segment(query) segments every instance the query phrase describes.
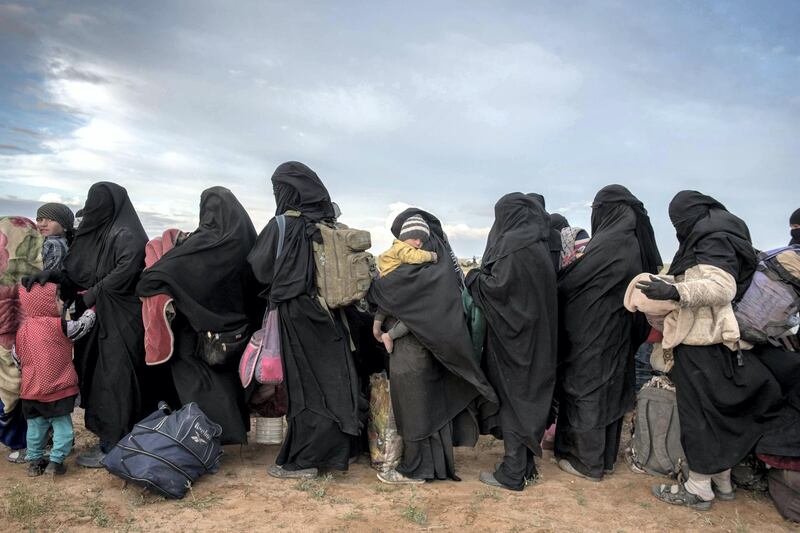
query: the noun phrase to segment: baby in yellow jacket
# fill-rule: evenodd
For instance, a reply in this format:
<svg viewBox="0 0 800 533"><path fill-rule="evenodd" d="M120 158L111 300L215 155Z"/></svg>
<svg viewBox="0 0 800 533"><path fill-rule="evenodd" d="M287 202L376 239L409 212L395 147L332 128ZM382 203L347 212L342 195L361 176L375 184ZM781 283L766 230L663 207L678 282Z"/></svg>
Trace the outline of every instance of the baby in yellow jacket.
<svg viewBox="0 0 800 533"><path fill-rule="evenodd" d="M378 256L378 269L381 277L387 276L402 264L421 264L429 262L437 263L438 258L436 253L420 249L422 244L429 239L430 227L420 215L413 215L403 223L398 239L394 240L390 249ZM394 340L408 333L408 328L399 320L386 332L382 332L382 325L387 315L379 309L376 314L373 326L373 333L376 339L384 344L387 352L392 353Z"/></svg>

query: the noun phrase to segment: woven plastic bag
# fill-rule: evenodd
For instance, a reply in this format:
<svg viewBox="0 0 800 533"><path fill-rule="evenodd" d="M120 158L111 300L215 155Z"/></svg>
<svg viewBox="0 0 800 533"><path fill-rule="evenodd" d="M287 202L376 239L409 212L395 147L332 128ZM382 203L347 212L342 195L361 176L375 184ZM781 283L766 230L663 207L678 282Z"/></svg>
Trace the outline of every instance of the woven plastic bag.
<svg viewBox="0 0 800 533"><path fill-rule="evenodd" d="M402 439L398 432L392 407L390 391L390 383L385 372L373 374L370 378L370 413L368 427L368 440L372 467L380 471L387 471L396 468L402 458L403 450L403 444Z"/></svg>

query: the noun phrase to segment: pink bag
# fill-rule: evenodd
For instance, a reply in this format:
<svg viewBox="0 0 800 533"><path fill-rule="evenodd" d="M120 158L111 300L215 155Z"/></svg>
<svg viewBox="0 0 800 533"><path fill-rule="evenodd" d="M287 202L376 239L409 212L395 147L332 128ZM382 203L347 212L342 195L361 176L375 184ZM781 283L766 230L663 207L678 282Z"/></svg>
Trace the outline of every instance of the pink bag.
<svg viewBox="0 0 800 533"><path fill-rule="evenodd" d="M264 320L260 329L253 333L242 355L239 366L239 374L242 385L248 388L254 376L258 383L276 385L282 383L284 378L281 356L280 323L277 308L265 312Z"/></svg>

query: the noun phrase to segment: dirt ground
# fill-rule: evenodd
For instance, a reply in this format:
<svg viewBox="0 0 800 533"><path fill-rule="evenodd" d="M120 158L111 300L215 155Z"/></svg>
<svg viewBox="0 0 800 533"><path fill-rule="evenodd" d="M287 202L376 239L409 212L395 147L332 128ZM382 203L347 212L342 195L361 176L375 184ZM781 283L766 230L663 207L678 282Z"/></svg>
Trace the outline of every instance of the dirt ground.
<svg viewBox="0 0 800 533"><path fill-rule="evenodd" d="M461 482L434 482L416 486L389 486L379 482L365 455L345 473L326 474L312 481L276 480L265 474L279 447L256 444L226 447L220 473L201 478L183 501L169 501L143 492L134 486L123 487L123 482L103 470L87 470L74 465L75 452L67 459L68 473L60 478L27 478L25 466L0 461L2 485L0 531L111 531L172 532L273 531L506 531L510 532L585 531L659 531L663 530L749 532L800 531L800 527L781 519L768 495L739 491L735 502L716 502L710 512L698 512L657 502L650 494L650 485L663 479L630 472L621 458L616 471L601 484L578 479L558 470L551 452L546 452L540 463L541 480L521 493L491 488L478 482L479 471L488 469L502 457L502 443L485 436L474 449L457 449L456 460ZM75 413L77 450L92 445L94 437L82 427L82 410Z"/></svg>

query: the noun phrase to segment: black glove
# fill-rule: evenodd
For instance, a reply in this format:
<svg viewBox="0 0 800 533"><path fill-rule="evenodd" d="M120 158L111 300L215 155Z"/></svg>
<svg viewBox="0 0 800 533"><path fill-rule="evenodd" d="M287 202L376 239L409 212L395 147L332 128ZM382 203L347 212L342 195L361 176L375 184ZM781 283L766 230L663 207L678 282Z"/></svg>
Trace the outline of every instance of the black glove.
<svg viewBox="0 0 800 533"><path fill-rule="evenodd" d="M96 302L96 298L95 297L91 291L87 291L81 295L83 302L85 305L87 309L88 309L94 306Z"/></svg>
<svg viewBox="0 0 800 533"><path fill-rule="evenodd" d="M646 297L652 300L671 300L680 301L680 295L676 287L666 282L655 276L651 275L649 281L643 280L636 283L636 288L641 290Z"/></svg>
<svg viewBox="0 0 800 533"><path fill-rule="evenodd" d="M43 270L31 276L23 276L21 279L21 283L29 293L35 282L43 286L48 282L60 283L61 277L61 273L54 270Z"/></svg>

